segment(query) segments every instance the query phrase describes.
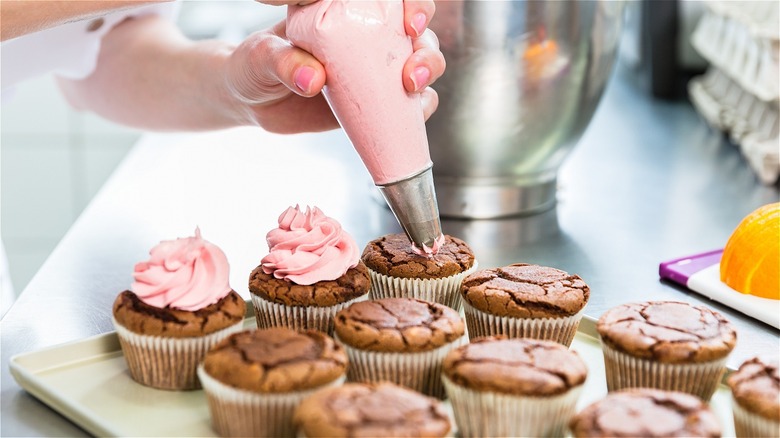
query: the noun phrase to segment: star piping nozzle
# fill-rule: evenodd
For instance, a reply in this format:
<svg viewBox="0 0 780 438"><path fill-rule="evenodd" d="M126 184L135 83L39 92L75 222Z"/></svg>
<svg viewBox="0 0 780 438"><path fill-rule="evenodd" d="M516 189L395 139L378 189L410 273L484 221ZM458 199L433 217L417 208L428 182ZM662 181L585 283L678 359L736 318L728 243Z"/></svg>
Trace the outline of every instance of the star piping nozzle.
<svg viewBox="0 0 780 438"><path fill-rule="evenodd" d="M432 173L432 165L419 173L398 181L378 186L387 203L413 245L428 254L432 248L438 248L438 243L442 237L442 231Z"/></svg>

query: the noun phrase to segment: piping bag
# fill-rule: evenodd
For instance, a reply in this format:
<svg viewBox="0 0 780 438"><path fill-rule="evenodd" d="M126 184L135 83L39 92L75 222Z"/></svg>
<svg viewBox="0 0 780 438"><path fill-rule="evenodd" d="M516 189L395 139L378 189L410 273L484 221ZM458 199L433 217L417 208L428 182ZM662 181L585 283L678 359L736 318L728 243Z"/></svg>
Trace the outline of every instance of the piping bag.
<svg viewBox="0 0 780 438"><path fill-rule="evenodd" d="M442 232L432 175L432 165L419 93L408 93L402 84L402 68L413 51L411 39L404 30L403 0L321 0L305 6L288 6L286 34L292 43L314 55L325 67L327 77L323 93L330 107L413 246L416 252L428 255L435 254L444 241Z"/></svg>

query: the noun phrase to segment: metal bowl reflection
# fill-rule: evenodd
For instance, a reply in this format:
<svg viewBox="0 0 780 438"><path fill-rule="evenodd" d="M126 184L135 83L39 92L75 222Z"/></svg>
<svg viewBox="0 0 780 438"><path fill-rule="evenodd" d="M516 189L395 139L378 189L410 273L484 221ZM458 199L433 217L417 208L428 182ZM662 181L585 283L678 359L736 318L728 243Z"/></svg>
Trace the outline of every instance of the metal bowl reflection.
<svg viewBox="0 0 780 438"><path fill-rule="evenodd" d="M439 107L427 124L439 210L443 217L492 218L545 211L554 205L558 169L589 123L612 71L622 23L622 2L598 0L567 1L440 0L430 27L437 33L447 64L446 72L434 85L440 100Z"/></svg>

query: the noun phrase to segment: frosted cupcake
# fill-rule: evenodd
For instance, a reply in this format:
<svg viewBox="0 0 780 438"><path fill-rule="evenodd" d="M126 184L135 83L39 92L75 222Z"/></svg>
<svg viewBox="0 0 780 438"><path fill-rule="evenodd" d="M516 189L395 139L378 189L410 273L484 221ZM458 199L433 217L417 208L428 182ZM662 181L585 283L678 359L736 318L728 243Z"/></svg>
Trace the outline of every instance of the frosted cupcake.
<svg viewBox="0 0 780 438"><path fill-rule="evenodd" d="M613 308L604 313L598 321L597 328L602 344L608 390L612 391L627 388L643 387L686 392L708 401L716 389L725 370L725 363L736 343L736 332L731 324L720 314L707 308L682 302L666 301L652 301L624 304Z"/></svg>
<svg viewBox="0 0 780 438"><path fill-rule="evenodd" d="M738 438L755 437L780 437L780 368L777 360L769 360L762 358L756 357L746 361L734 372L728 377L728 382L732 395L732 407L736 434Z"/></svg>
<svg viewBox="0 0 780 438"><path fill-rule="evenodd" d="M519 263L499 268L480 270L471 274L464 278L461 290L469 336L472 339L483 336L504 335L511 338L522 337L551 340L569 347L575 335L590 295L589 286L578 276L554 268L529 264Z"/></svg>
<svg viewBox="0 0 780 438"><path fill-rule="evenodd" d="M460 436L468 437L495 436L513 437L528 436L563 436L569 419L575 414L575 407L587 376L587 368L578 354L555 342L523 338L512 339L484 337L451 351L444 360L442 379L451 401Z"/></svg>
<svg viewBox="0 0 780 438"><path fill-rule="evenodd" d="M334 314L352 303L367 299L370 287L370 279L366 268L359 258L359 250L353 238L343 230L337 221L327 216L317 208L308 208L303 213L298 206L289 208L278 218L279 227L266 234L270 252L250 274L249 287L258 327L263 328L283 326L295 329L316 329L332 335Z"/></svg>
<svg viewBox="0 0 780 438"><path fill-rule="evenodd" d="M220 436L243 437L294 437L292 419L295 408L304 399L320 389L340 385L343 381L347 366L347 357L343 349L331 338L322 332L313 330L297 331L286 328L248 330L234 334L221 342L208 352L198 371L207 399L213 428Z"/></svg>
<svg viewBox="0 0 780 438"><path fill-rule="evenodd" d="M133 275L135 280L130 289L120 293L113 304L113 322L132 378L141 384L159 389L180 390L196 389L200 387L196 374L196 367L210 348L224 338L242 329L246 308L245 301L228 285L229 265L223 252L215 245L202 239L197 228L193 237L162 242L150 250L150 260L136 264Z"/></svg>
<svg viewBox="0 0 780 438"><path fill-rule="evenodd" d="M361 259L368 268L372 283L371 299L388 298L414 298L443 304L460 311L461 301L459 292L462 279L476 269L478 264L470 247L460 239L446 235L434 246L432 254L425 254L413 247L405 234L390 234L374 240L368 243L363 252Z"/></svg>
<svg viewBox="0 0 780 438"><path fill-rule="evenodd" d="M355 303L337 314L335 324L335 336L344 346L350 359L348 377L350 381L371 382L388 381L408 387L427 395L443 398L445 394L441 381L441 362L448 352L466 342L464 323L458 312L442 304L408 298L388 298Z"/></svg>

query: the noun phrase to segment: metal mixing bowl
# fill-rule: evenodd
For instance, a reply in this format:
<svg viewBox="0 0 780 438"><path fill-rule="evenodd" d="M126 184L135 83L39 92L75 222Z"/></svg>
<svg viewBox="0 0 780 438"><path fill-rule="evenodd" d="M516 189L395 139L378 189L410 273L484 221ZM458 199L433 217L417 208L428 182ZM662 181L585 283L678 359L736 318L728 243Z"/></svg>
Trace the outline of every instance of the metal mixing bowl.
<svg viewBox="0 0 780 438"><path fill-rule="evenodd" d="M606 0L560 1L461 0L438 0L436 13L430 25L439 38L447 64L445 74L433 85L439 94L440 101L438 109L428 122L427 127L440 212L445 217L492 218L544 211L554 205L558 169L583 132L593 115L612 70L618 45L623 15L623 2Z"/></svg>

